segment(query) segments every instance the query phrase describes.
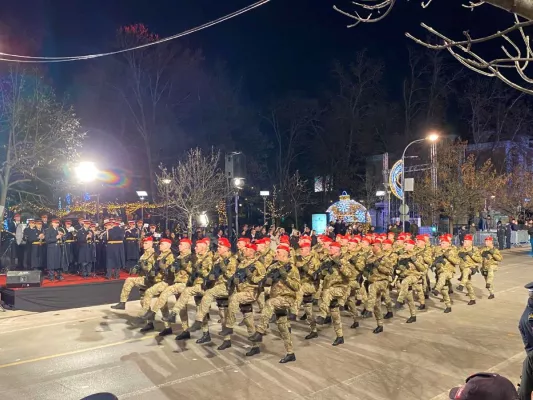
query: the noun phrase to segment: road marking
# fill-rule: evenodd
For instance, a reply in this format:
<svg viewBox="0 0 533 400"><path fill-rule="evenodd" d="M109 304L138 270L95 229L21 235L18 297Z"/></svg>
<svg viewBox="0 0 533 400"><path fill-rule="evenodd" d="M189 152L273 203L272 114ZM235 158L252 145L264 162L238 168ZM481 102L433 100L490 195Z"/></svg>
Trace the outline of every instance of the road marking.
<svg viewBox="0 0 533 400"><path fill-rule="evenodd" d="M149 339L153 338L159 334L153 334L151 335L145 336L138 338L130 339L122 341L107 344L84 349L77 350L68 352L55 354L32 359L25 360L4 364L0 364L0 369L21 365L26 364L33 363L46 360L53 359L65 356L73 355L96 350L107 348L124 344L138 342Z"/></svg>

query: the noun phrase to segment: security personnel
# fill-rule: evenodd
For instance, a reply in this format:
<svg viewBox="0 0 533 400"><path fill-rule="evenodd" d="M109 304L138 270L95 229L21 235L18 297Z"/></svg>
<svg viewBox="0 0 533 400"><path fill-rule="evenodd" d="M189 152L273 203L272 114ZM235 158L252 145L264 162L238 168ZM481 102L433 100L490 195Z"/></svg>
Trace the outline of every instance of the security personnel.
<svg viewBox="0 0 533 400"><path fill-rule="evenodd" d="M518 325L527 355L523 363L521 381L519 390L520 394L520 399L529 399L529 397L533 391L533 281L525 285L525 287L529 291L529 295L526 307L521 317Z"/></svg>

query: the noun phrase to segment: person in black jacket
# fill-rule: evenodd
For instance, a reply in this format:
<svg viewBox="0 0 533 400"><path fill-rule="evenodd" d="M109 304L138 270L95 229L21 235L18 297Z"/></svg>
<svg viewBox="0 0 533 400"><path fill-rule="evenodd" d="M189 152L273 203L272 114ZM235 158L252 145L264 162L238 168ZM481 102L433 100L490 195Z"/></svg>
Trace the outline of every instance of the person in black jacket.
<svg viewBox="0 0 533 400"><path fill-rule="evenodd" d="M50 227L46 229L45 233L45 237L47 261L48 279L53 281L57 275L58 280L63 280L62 272L61 267L61 251L60 244L62 240L62 234L58 231L59 223L59 219L52 219Z"/></svg>
<svg viewBox="0 0 533 400"><path fill-rule="evenodd" d="M533 256L533 223L530 222L529 226L528 227L528 232L530 241L531 249L531 253Z"/></svg>
<svg viewBox="0 0 533 400"><path fill-rule="evenodd" d="M523 363L523 366L519 394L521 400L530 400L533 389L533 282L526 284L525 287L529 291L529 295L526 307L520 319L518 327L524 344L525 350L527 355Z"/></svg>
<svg viewBox="0 0 533 400"><path fill-rule="evenodd" d="M108 222L106 225L106 232L104 239L106 246L106 279L113 279L111 278L120 279L120 270L125 267L124 237L125 235L124 231L119 225L119 223L113 222Z"/></svg>

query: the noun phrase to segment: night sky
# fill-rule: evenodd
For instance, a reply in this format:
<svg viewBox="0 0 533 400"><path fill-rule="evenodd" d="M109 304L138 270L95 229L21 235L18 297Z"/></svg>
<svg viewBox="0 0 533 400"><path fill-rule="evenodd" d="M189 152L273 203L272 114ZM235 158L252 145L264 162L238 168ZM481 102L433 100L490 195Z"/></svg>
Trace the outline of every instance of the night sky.
<svg viewBox="0 0 533 400"><path fill-rule="evenodd" d="M262 105L289 91L297 91L313 95L328 86L328 74L332 60L350 61L358 51L367 48L371 56L383 59L387 64L385 78L391 96L399 95L402 77L406 67L406 45L411 41L403 36L408 31L423 37L427 36L418 24L423 21L447 34L460 37L462 30L469 29L472 34L492 32L512 22L511 15L490 6L479 7L474 13L462 8L460 0L435 0L428 9L422 9L419 1L400 1L391 15L382 22L346 29L351 20L332 10L334 4L349 11L352 3L347 0L273 0L268 4L224 23L183 39L189 46L203 49L207 62L214 63L218 58L227 62L232 75L244 78L246 96L257 104ZM122 25L142 22L161 36L167 36L203 23L253 3L253 0L230 0L226 1L206 0L165 0L145 1L119 0L19 0L8 6L2 22L9 33L8 50L16 53L25 52L22 44L30 37L37 42L30 55L67 56L112 50L115 30ZM82 61L73 63L50 66L50 73L58 89L68 92L72 89L75 75L95 61Z"/></svg>

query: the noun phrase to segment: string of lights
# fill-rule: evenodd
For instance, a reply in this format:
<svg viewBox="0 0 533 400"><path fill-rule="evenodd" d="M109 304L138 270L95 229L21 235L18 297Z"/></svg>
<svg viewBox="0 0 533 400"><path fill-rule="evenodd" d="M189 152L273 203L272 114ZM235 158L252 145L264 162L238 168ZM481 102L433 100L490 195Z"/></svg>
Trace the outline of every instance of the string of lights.
<svg viewBox="0 0 533 400"><path fill-rule="evenodd" d="M77 56L55 57L44 57L24 56L0 52L0 61L24 63L48 63L67 62L85 60L99 58L118 54L141 49L156 45L183 37L208 28L243 14L266 4L271 0L261 0L257 2L224 16L185 31L179 33L156 41L133 47L110 52Z"/></svg>

